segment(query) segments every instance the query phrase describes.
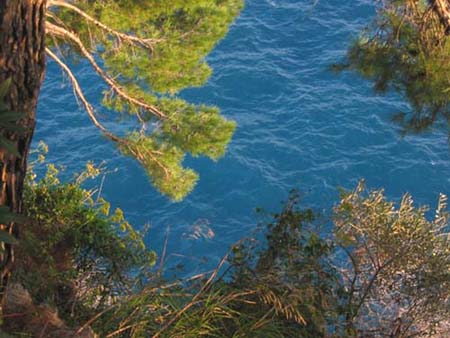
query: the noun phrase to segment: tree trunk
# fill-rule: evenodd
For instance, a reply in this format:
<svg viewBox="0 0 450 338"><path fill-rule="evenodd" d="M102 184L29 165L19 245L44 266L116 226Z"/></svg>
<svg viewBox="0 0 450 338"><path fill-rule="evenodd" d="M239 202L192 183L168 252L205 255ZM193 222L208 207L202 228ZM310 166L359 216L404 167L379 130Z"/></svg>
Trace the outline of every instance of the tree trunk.
<svg viewBox="0 0 450 338"><path fill-rule="evenodd" d="M15 133L0 131L5 136L13 142L19 156L9 154L5 149L0 149L0 205L7 205L13 212L22 213L22 195L26 170L28 153L35 125L35 115L38 97L45 72L45 22L46 0L0 0L0 84L10 78L11 84L5 100L11 111L22 113L26 116L17 123L27 128L25 133ZM4 245L4 250L0 255L0 305L14 260L13 248L9 245ZM19 230L16 224L2 224L0 228L4 229L17 236Z"/></svg>

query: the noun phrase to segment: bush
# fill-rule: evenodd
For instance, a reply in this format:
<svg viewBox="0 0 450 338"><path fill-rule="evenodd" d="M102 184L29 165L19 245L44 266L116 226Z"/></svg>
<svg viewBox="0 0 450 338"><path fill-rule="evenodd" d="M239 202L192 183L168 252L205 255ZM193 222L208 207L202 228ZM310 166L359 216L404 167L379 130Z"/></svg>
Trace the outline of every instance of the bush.
<svg viewBox="0 0 450 338"><path fill-rule="evenodd" d="M446 335L450 310L450 270L449 219L445 196L441 194L434 219L429 222L426 207L414 207L412 198L406 194L398 205L386 199L382 190L367 191L362 182L352 191L342 193L341 199L334 209L334 216L326 226L332 231L325 238L312 211L300 209L298 193L293 192L280 213L271 215L270 221L263 225L265 239L262 244L254 238L244 239L235 245L212 273L199 275L186 280L164 281L159 272L152 273L156 255L145 248L142 237L124 218L120 209L110 213L109 203L99 197L98 191L84 188L85 180L98 176L102 171L88 163L86 170L68 183L60 183L56 167L49 164L43 178L39 180L30 172L25 193L26 211L30 224L24 229L17 252L18 269L13 277L30 292L35 303L53 304L66 322L79 325L87 323L102 337L284 337L425 337Z"/></svg>
<svg viewBox="0 0 450 338"><path fill-rule="evenodd" d="M366 191L361 182L353 192L343 194L341 201L335 208L335 242L347 255L341 272L345 293L344 301L347 333L367 337L427 337L434 333L439 337L449 336L446 327L450 313L450 262L449 215L447 211L447 196L440 195L433 221L426 220L427 207L414 208L412 197L405 193L398 207L392 202L386 200L382 190Z"/></svg>
<svg viewBox="0 0 450 338"><path fill-rule="evenodd" d="M43 178L38 180L36 174L31 170L28 174L24 195L25 212L29 222L23 229L16 254L18 263L14 278L28 290L36 303L44 303L56 306L61 316L67 320L75 318L79 321L87 318L111 303L116 296L128 294L148 277L148 273L155 262L156 255L145 247L142 237L125 219L123 213L119 208L111 213L109 203L99 196L99 191L94 189L89 190L83 187L87 180L97 177L102 171L88 162L85 171L75 176L73 180L62 184L58 178L59 171L54 165L48 164Z"/></svg>

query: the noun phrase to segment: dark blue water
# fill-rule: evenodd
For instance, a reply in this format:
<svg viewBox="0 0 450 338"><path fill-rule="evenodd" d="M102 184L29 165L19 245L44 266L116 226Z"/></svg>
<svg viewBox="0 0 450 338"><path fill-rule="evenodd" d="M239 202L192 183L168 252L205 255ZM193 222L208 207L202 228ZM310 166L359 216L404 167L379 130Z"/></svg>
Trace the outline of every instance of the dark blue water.
<svg viewBox="0 0 450 338"><path fill-rule="evenodd" d="M102 194L116 206L120 206L132 223L138 227L148 223L152 226L146 240L151 247L160 250L168 226L170 226L169 265L184 264L192 271L204 270L217 262L231 244L254 229L257 222L255 207L277 210L291 188L300 188L305 206L327 211L338 199L337 186L352 188L360 178L365 178L369 187L385 187L389 197L398 198L406 191L411 192L417 202L434 205L439 192L448 193L450 161L446 130L438 127L426 134L402 138L390 119L392 113L409 109L406 102L397 95L375 96L369 83L354 74L335 75L327 70L328 66L342 58L351 40L374 15L373 0L250 0L227 36L207 59L216 72L204 88L184 91L182 95L189 100L218 105L226 116L238 121L238 129L225 157L217 163L204 159L187 159L186 163L200 173L201 179L193 193L181 203L172 203L153 189L143 171L136 162L118 154L113 145L101 136L77 104L68 81L64 81L56 65L50 62L47 77L40 101L37 132L34 141L43 140L50 146L49 160L66 166L68 174L80 170L88 160L100 161L106 160L108 168L119 170L107 176ZM97 103L103 87L88 65L81 63L77 68L77 75L90 99ZM205 225L215 233L213 238L194 239L195 224Z"/></svg>

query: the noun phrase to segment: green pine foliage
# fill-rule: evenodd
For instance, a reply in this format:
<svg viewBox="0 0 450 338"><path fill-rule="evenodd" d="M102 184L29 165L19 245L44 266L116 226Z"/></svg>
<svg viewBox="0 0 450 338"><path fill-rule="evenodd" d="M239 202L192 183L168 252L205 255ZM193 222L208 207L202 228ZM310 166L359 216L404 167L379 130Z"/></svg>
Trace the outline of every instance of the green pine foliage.
<svg viewBox="0 0 450 338"><path fill-rule="evenodd" d="M394 120L402 125L405 132L418 132L428 129L435 121L440 120L448 121L450 117L449 102L450 81L447 75L450 71L450 39L447 34L447 28L441 21L433 6L426 1L412 0L386 0L381 2L377 17L374 21L351 46L348 52L346 61L342 64L336 66L337 70L347 69L356 71L364 77L374 82L374 89L382 93L392 89L401 93L408 99L412 109L412 113L400 112L394 116Z"/></svg>
<svg viewBox="0 0 450 338"><path fill-rule="evenodd" d="M186 153L190 153L194 157L202 155L217 160L225 154L226 146L234 131L236 124L232 121L224 121L216 107L201 106L196 107L178 99L160 99L161 104L170 114L160 127L153 131L153 136L138 132L133 132L127 135L127 141L119 145L123 154L136 158L146 170L153 183L163 193L170 196L174 201L179 201L191 191L198 179L198 174L191 169L184 168L182 163Z"/></svg>
<svg viewBox="0 0 450 338"><path fill-rule="evenodd" d="M48 20L51 25L48 31L48 45L58 49L61 53L74 59L91 56L101 70L101 76L114 82L105 81L109 87L104 93L103 102L107 108L136 117L141 126L124 137L110 136L125 154L132 156L142 164L156 188L174 200L180 200L190 192L199 178L192 170L183 168L182 160L187 153L196 156L206 156L216 161L224 155L235 128L235 123L222 116L216 107L190 104L178 97L179 92L185 88L203 86L212 72L205 59L214 47L226 34L230 25L243 7L243 0L161 1L112 0L95 2L84 0L77 0L68 6L52 0ZM55 33L55 25L71 34ZM156 156L144 155L155 151L167 153ZM136 145L138 139L143 142Z"/></svg>
<svg viewBox="0 0 450 338"><path fill-rule="evenodd" d="M148 85L154 93L176 93L187 87L203 85L210 75L211 71L204 58L208 55L217 42L224 37L230 24L235 18L241 9L243 4L241 0L190 0L146 1L124 0L94 2L83 0L74 2L77 6L106 25L122 32L130 32L139 37L153 39L157 41L150 54L148 50L124 43L118 43L107 34L103 34L94 26L82 21L78 15L69 10L57 14L67 26L77 31L80 37L89 46L98 51L98 55L105 63L113 77L119 76L125 81Z"/></svg>
<svg viewBox="0 0 450 338"><path fill-rule="evenodd" d="M139 133L135 132L127 136L128 142L121 146L121 151L126 155L136 157L146 170L152 181L162 193L169 194L174 201L180 200L191 190L198 179L198 175L193 170L183 168L182 163L185 153L178 148L170 145L169 143L164 143L156 142L153 138L145 136Z"/></svg>

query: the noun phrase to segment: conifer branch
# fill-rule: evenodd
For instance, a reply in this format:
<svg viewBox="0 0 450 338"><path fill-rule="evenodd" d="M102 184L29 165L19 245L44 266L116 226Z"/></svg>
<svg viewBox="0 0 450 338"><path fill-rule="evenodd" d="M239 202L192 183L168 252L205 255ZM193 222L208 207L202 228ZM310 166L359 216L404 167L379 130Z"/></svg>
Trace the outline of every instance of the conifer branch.
<svg viewBox="0 0 450 338"><path fill-rule="evenodd" d="M146 48L152 51L155 44L159 42L164 41L163 39L147 38L141 38L128 34L120 32L106 25L100 21L94 18L79 8L69 3L62 1L56 0L52 0L48 2L48 6L55 6L64 7L71 10L75 12L96 26L109 33L115 36L120 40L123 40L131 44L137 44Z"/></svg>
<svg viewBox="0 0 450 338"><path fill-rule="evenodd" d="M151 159L154 162L163 170L165 175L166 179L169 179L171 177L169 169L160 162L155 156L156 155L161 155L162 153L157 151L149 150L145 150L145 153L139 152L135 150L128 144L126 144L128 151L130 151L145 167L148 166L147 159L146 161L145 155L148 155Z"/></svg>
<svg viewBox="0 0 450 338"><path fill-rule="evenodd" d="M62 27L66 27L65 23L56 15L52 12L48 11L46 13L46 17L51 19L55 21L54 22Z"/></svg>
<svg viewBox="0 0 450 338"><path fill-rule="evenodd" d="M107 137L113 141L121 143L122 139L118 137L105 128L98 120L95 115L94 109L91 104L87 101L81 88L78 81L73 73L70 69L56 54L52 52L50 48L46 47L46 53L62 68L69 78L72 84L75 94L79 99L83 105L87 113L93 124L104 133Z"/></svg>
<svg viewBox="0 0 450 338"><path fill-rule="evenodd" d="M89 52L80 39L76 34L61 27L51 23L47 23L47 31L49 34L69 39L71 41L76 44L82 54L91 64L94 69L97 73L110 87L114 92L128 102L137 106L151 113L161 119L167 118L165 117L167 116L156 107L148 104L127 94L124 89L101 68L95 60L94 56Z"/></svg>
<svg viewBox="0 0 450 338"><path fill-rule="evenodd" d="M79 98L88 114L89 117L94 125L109 139L123 146L140 162L145 166L148 165L145 154L146 155L163 170L167 179L170 178L170 173L167 167L162 164L157 158L156 156L161 154L161 152L149 150L144 154L135 150L127 139L121 138L112 133L101 124L96 117L92 105L87 101L76 77L67 65L55 54L48 48L46 48L47 54L65 71L69 78L74 89L75 95Z"/></svg>

